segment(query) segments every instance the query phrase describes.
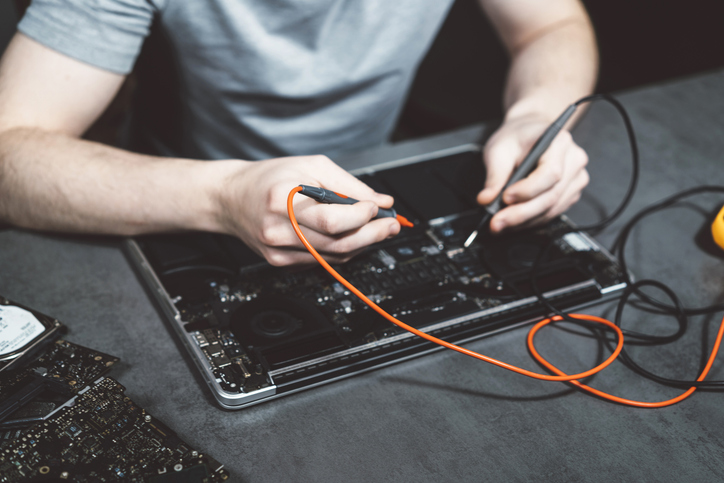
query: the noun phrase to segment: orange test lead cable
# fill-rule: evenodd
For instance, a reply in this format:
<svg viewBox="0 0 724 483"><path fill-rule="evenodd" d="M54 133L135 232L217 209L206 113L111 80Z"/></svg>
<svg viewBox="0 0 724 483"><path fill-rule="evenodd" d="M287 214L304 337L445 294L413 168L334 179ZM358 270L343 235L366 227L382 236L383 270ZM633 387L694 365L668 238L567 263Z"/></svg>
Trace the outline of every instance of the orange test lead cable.
<svg viewBox="0 0 724 483"><path fill-rule="evenodd" d="M545 319L534 325L529 332L527 340L528 346L535 359L550 370L559 375L555 376L536 373L514 366L445 341L421 331L397 319L385 311L366 296L338 273L311 245L302 232L295 217L293 207L293 199L295 194L309 188L302 185L292 189L287 198L287 210L293 228L300 240L313 257L338 281L371 308L397 326L422 338L447 348L523 375L540 380L570 382L583 389L604 398L618 403L640 407L661 407L677 403L692 394L696 388L693 387L677 397L666 401L650 403L630 400L613 396L580 383L577 379L583 379L599 372L614 362L623 348L624 338L621 329L612 322L605 319L590 315L578 314L568 314L573 318L596 322L607 326L616 333L618 341L615 350L604 362L589 370L577 374L567 375L547 361L536 351L533 341L535 334L544 326L554 321L563 320L560 316ZM724 319L723 319L711 354L707 364L697 381L703 380L710 369L714 361L724 334ZM313 188L318 191L322 188Z"/></svg>

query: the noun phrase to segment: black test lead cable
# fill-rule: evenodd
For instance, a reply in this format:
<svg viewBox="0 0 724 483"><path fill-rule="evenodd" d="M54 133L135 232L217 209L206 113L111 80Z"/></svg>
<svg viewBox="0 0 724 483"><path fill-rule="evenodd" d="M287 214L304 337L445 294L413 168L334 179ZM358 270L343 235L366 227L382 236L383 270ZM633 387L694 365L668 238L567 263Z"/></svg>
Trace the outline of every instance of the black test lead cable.
<svg viewBox="0 0 724 483"><path fill-rule="evenodd" d="M614 255L618 253L618 259L628 286L625 290L618 304L614 323L620 328L625 336L650 345L668 343L679 339L688 329L688 316L713 314L724 310L724 303L695 308L684 307L672 289L663 283L655 280L645 279L634 282L630 276L625 258L625 244L632 229L643 217L668 207L680 200L698 193L711 192L724 193L724 186L698 186L670 196L639 211L622 229L612 249ZM660 310L663 314L675 317L680 328L673 334L658 336L637 332L621 328L624 308L628 300L634 293L642 302ZM605 100L615 107L624 121L631 149L632 159L632 174L628 189L620 205L612 214L601 221L591 225L576 227L574 231L600 231L618 218L631 201L637 185L640 171L639 154L634 130L626 110L616 99L606 94L596 94L578 100L574 105L600 100ZM724 387L724 381L678 380L658 376L643 368L632 359L624 347L621 352L621 359L631 370L659 384L677 387L694 387L710 389L719 389ZM571 322L582 325L589 325L585 321L573 318L555 307L544 297L536 281L536 274L541 264L546 257L551 243L541 251L531 270L531 283L535 294L541 303L549 312ZM641 291L644 286L656 287L668 297L672 305L661 302Z"/></svg>
<svg viewBox="0 0 724 483"><path fill-rule="evenodd" d="M724 319L720 326L714 346L708 359L696 381L673 381L661 378L645 370L634 363L628 355L624 355L623 340L623 332L620 326L621 315L627 300L632 293L640 294L639 287L649 285L659 288L670 298L674 305L674 311L680 321L680 327L677 333L666 336L650 336L629 331L635 337L651 341L655 339L659 342L677 340L686 329L686 316L676 295L667 287L656 281L641 281L631 284L630 277L626 273L625 278L630 284L619 303L616 323L610 325L615 328L619 336L619 343L614 355L619 351L625 364L640 374L663 384L674 382L688 386L688 390L679 396L670 400L653 403L635 401L609 395L572 379L540 356L533 345L533 337L538 329L553 320L561 320L560 317L546 319L538 323L530 332L528 338L529 350L536 360L558 376L546 377L513 367L481 355L439 340L436 342L466 354L539 379L558 380L566 380L582 389L609 400L624 404L642 407L661 407L673 404L689 396L699 387L713 387L720 381L703 381L712 366L724 333ZM632 150L633 170L629 188L620 205L611 215L602 221L587 227L578 227L574 231L589 230L599 230L613 222L623 212L633 196L638 180L639 168L638 151L634 132L628 116L622 105L613 98L604 94L600 94L584 98L575 103L575 107L582 103L600 99L606 100L615 106L624 119ZM418 331L387 314L336 273L307 242L296 221L293 212L292 200L294 193L304 190L301 186L290 192L287 203L290 220L301 241L322 265L344 285L389 320L424 338L437 339ZM590 316L567 314L552 307L544 297L535 283L535 273L541 261L552 245L548 245L542 250L533 267L531 277L535 292L542 304L549 307L553 313L560 313L566 319L580 323L585 320L601 322L607 325L606 321ZM611 358L596 368L601 370ZM535 153L528 158L535 158ZM545 150L544 146L538 156ZM625 245L625 239L620 246Z"/></svg>
<svg viewBox="0 0 724 483"><path fill-rule="evenodd" d="M635 191L639 176L639 159L638 148L632 124L628 115L621 103L608 94L594 94L580 99L566 108L560 116L543 132L519 166L515 169L511 177L498 194L492 203L485 207L485 214L476 228L465 241L464 248L469 247L476 238L481 230L487 229L490 220L504 205L502 198L504 192L509 186L526 177L535 169L540 158L580 105L594 101L603 100L613 105L622 117L625 125L632 153L633 171L630 184L622 202L619 206L610 216L594 225L579 227L577 231L597 231L602 229L619 217L629 203Z"/></svg>
<svg viewBox="0 0 724 483"><path fill-rule="evenodd" d="M628 274L625 256L625 248L628 237L634 227L640 220L649 215L667 208L684 199L697 194L706 193L724 193L724 186L704 185L685 190L663 199L639 211L622 229L616 242L616 250L618 254L618 259L626 275L629 286L625 291L618 305L614 323L621 328L622 315L626 300L634 294L638 297L640 302L663 314L676 317L680 327L677 333L668 337L672 337L686 330L689 316L711 315L715 313L724 311L724 303L720 303L702 307L690 308L683 306L672 289L661 282L655 280L643 279L633 283ZM696 387L706 389L724 389L724 381L718 380L699 381L670 379L655 374L645 369L636 363L623 348L621 354L622 361L632 370L649 379L660 384L675 387ZM655 286L667 296L673 304L669 305L641 291L642 286ZM645 334L634 333L634 337L650 342L658 337ZM667 336L657 336L662 340ZM623 329L624 334L631 332ZM670 341L665 340L658 343L665 343Z"/></svg>
<svg viewBox="0 0 724 483"><path fill-rule="evenodd" d="M607 94L594 94L580 99L572 105L577 107L582 104L602 100L612 105L617 111L623 120L629 142L631 152L632 172L627 190L619 206L608 216L602 220L591 225L577 226L569 231L598 232L608 226L620 216L630 203L637 188L640 174L640 161L638 145L634 129L627 111L617 99ZM555 240L542 249L533 265L531 272L531 284L534 292L538 299L551 314L557 315L571 322L580 323L571 318L564 312L553 306L543 295L537 284L536 275L539 268ZM625 272L626 267L622 266L626 279L630 284L630 275ZM624 335L631 336L631 334L624 331Z"/></svg>

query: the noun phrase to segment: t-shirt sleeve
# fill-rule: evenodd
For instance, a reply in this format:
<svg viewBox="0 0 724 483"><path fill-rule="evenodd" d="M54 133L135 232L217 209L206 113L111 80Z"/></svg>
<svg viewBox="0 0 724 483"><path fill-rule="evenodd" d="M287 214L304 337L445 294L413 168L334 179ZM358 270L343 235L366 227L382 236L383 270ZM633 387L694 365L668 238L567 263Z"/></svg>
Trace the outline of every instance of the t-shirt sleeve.
<svg viewBox="0 0 724 483"><path fill-rule="evenodd" d="M126 74L131 71L152 23L157 9L151 0L34 0L27 10L17 29L27 36L58 52L83 62L115 73Z"/></svg>

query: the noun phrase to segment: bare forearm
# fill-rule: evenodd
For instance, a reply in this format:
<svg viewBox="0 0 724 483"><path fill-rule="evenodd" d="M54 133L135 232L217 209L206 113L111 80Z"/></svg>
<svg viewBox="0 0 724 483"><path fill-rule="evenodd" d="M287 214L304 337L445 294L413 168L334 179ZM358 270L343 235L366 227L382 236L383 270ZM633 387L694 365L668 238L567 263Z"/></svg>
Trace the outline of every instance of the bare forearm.
<svg viewBox="0 0 724 483"><path fill-rule="evenodd" d="M478 194L478 203L490 204L503 187L514 168L530 150L536 140L567 106L591 92L595 84L598 62L595 38L590 21L580 1L575 0L480 0L512 58L504 96L505 118L499 129L491 136L485 147L484 156L487 172L484 190ZM504 190L503 200L507 206L492 218L490 225L492 231L497 232L509 228L543 223L560 214L577 201L589 178L586 170L587 156L574 142L569 132L563 130L539 159L536 168L530 175Z"/></svg>
<svg viewBox="0 0 724 483"><path fill-rule="evenodd" d="M586 18L573 18L564 20L537 34L512 50L512 61L504 96L506 117L517 117L529 114L544 115L552 120L558 116L565 107L581 97L591 93L595 85L598 66L598 59L595 39L591 28Z"/></svg>
<svg viewBox="0 0 724 483"><path fill-rule="evenodd" d="M39 129L16 128L0 133L0 220L28 228L72 232L86 232L127 235L166 230L193 229L222 231L216 215L215 187L220 186L231 162L210 163L145 156Z"/></svg>
<svg viewBox="0 0 724 483"><path fill-rule="evenodd" d="M229 160L209 162L144 156L78 139L110 102L124 80L123 75L106 71L66 56L17 33L0 61L0 221L35 229L129 235L159 231L192 229L235 234L275 266L313 262L294 232L287 216L287 196L293 187L304 184L338 190L361 201L353 205L321 205L310 199L295 201L297 219L316 248L332 262L342 263L369 245L399 233L400 225L394 218L374 219L379 207L388 208L394 203L391 197L377 193L324 156L305 156L278 158L255 162Z"/></svg>

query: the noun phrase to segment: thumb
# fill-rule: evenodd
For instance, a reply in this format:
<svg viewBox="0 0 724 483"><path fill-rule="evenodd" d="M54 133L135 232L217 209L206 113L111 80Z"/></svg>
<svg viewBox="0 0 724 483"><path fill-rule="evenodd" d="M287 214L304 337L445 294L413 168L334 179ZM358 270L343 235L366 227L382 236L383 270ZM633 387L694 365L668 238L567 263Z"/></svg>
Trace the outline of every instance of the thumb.
<svg viewBox="0 0 724 483"><path fill-rule="evenodd" d="M510 177L522 153L521 147L514 137L505 137L498 140L491 140L486 146L483 155L483 161L486 168L486 177L483 190L477 195L477 202L485 206L494 200Z"/></svg>

